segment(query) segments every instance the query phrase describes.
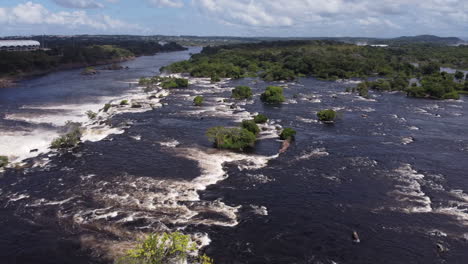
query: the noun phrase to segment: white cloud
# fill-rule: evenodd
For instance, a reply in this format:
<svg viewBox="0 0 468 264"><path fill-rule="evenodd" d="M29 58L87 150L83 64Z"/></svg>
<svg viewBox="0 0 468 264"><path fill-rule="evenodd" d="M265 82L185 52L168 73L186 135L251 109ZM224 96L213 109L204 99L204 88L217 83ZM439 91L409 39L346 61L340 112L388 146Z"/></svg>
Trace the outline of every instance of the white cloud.
<svg viewBox="0 0 468 264"><path fill-rule="evenodd" d="M327 0L237 0L192 0L193 5L199 8L204 15L215 19L223 23L253 27L295 27L293 28L321 25L324 30L327 25L345 25L351 28L373 27L399 29L407 27L418 18L424 17L436 21L449 20L452 24L468 22L468 0L428 0L424 1L416 0ZM428 28L437 26L437 22L430 25L419 25Z"/></svg>
<svg viewBox="0 0 468 264"><path fill-rule="evenodd" d="M69 12L65 11L55 12L50 11L40 4L31 2L27 2L11 8L0 8L0 24L13 26L30 25L55 25L67 28L75 28L82 27L89 28L101 31L117 31L115 32L126 30L143 30L139 25L131 24L125 22L105 15L95 16L90 16L84 11L77 11Z"/></svg>
<svg viewBox="0 0 468 264"><path fill-rule="evenodd" d="M167 7L178 8L182 8L184 5L183 1L179 0L147 0L150 5L157 7Z"/></svg>
<svg viewBox="0 0 468 264"><path fill-rule="evenodd" d="M56 4L69 8L100 8L104 7L103 4L100 3L94 0L53 0Z"/></svg>

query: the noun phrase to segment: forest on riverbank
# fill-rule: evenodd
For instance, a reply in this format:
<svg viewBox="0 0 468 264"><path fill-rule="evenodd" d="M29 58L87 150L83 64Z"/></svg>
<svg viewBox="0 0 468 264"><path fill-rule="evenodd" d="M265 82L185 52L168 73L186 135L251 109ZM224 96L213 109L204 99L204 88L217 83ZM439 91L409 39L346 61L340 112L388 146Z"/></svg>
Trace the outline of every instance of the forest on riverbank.
<svg viewBox="0 0 468 264"><path fill-rule="evenodd" d="M385 78L389 85L379 86L372 84L361 87L362 95L366 94L365 89L378 87L382 90L396 90L407 91L409 95L419 97L444 98L458 98L458 91L468 88L464 83L466 78L462 71L455 74L440 73L440 67L444 66L459 69L468 69L468 46L448 46L429 44L411 44L392 47L383 47L361 46L332 41L279 41L248 44L230 45L204 48L200 54L193 55L190 60L175 63L161 69L167 72L176 73L184 72L196 77L211 77L213 81L224 78L260 77L267 81L291 81L299 77L314 77L319 79L330 80L358 78L365 79L378 77Z"/></svg>
<svg viewBox="0 0 468 264"><path fill-rule="evenodd" d="M161 44L157 42L134 41L116 42L118 43L107 42L98 44L87 41L56 40L55 42L49 42L49 49L26 52L16 52L0 51L0 78L16 78L31 75L45 73L56 70L97 65L118 62L130 59L137 56L148 55L152 55L159 52L165 52L185 50L186 48L176 43L171 43Z"/></svg>

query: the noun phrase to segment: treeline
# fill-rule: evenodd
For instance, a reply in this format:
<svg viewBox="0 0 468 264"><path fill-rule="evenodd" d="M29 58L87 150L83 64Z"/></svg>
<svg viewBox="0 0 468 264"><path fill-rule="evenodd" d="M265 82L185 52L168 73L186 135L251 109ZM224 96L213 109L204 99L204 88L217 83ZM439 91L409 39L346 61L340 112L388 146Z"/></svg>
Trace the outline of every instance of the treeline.
<svg viewBox="0 0 468 264"><path fill-rule="evenodd" d="M69 39L65 39L48 42L50 49L27 52L10 52L4 51L0 52L0 76L14 76L36 72L45 72L59 68L64 65L88 66L124 60L132 57L144 55L151 55L160 52L165 52L185 50L185 48L176 43L161 44L156 42L134 41L120 41L116 43L102 43L98 41L99 45L90 42L89 40L73 41Z"/></svg>
<svg viewBox="0 0 468 264"><path fill-rule="evenodd" d="M310 76L326 80L357 78L387 77L393 90L407 90L410 79L429 80L428 76L439 73L441 66L450 66L456 68L468 68L468 46L455 47L424 44L415 44L403 46L385 48L365 46L359 46L331 41L279 41L277 42L269 42L211 47L207 47L199 54L193 55L190 60L172 64L161 69L170 72L186 72L195 77L210 77L214 79L221 77L232 78L252 77L257 76L269 81L293 80L298 77L305 77ZM448 93L459 90L461 86L447 75L446 79L452 81L451 89L445 89L446 93L440 97L438 93L427 93L423 96L441 98ZM435 81L431 78L430 81L416 82L417 87L421 86L425 89L427 83ZM407 94L421 96L423 92Z"/></svg>
<svg viewBox="0 0 468 264"><path fill-rule="evenodd" d="M196 77L210 77L214 75L221 77L237 78L251 76L259 76L268 81L291 80L297 77L306 76L312 76L322 79L332 80L336 79L357 77L364 78L376 76L391 76L396 74L410 76L418 76L419 70L415 63L423 65L435 61L441 65L459 68L468 68L468 46L451 47L445 46L417 45L411 45L395 48L383 48L360 46L329 41L290 41L286 42L266 42L258 44L246 44L204 48L201 54L193 55L190 60L173 64L163 69L172 72L187 72Z"/></svg>

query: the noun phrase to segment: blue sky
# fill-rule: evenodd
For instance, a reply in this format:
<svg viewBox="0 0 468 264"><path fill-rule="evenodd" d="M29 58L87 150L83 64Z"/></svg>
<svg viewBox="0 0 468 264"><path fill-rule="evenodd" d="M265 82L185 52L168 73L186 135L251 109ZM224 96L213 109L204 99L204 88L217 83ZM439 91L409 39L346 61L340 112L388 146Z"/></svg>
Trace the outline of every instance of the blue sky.
<svg viewBox="0 0 468 264"><path fill-rule="evenodd" d="M432 34L442 36L468 37L468 0L292 0L0 0L0 35L77 34L124 34L147 35L161 34L165 35L240 36L302 36L306 37L321 36L349 36L392 37L404 35Z"/></svg>

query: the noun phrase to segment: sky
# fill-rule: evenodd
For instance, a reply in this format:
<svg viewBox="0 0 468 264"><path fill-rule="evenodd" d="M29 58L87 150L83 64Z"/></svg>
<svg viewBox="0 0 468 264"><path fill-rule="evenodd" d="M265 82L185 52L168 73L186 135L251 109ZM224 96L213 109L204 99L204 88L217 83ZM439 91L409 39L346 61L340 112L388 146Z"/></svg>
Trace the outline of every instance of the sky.
<svg viewBox="0 0 468 264"><path fill-rule="evenodd" d="M87 34L177 35L228 36L313 37L391 37L427 34L442 36L468 37L468 0L248 0L0 0L0 36L55 34L62 35Z"/></svg>

